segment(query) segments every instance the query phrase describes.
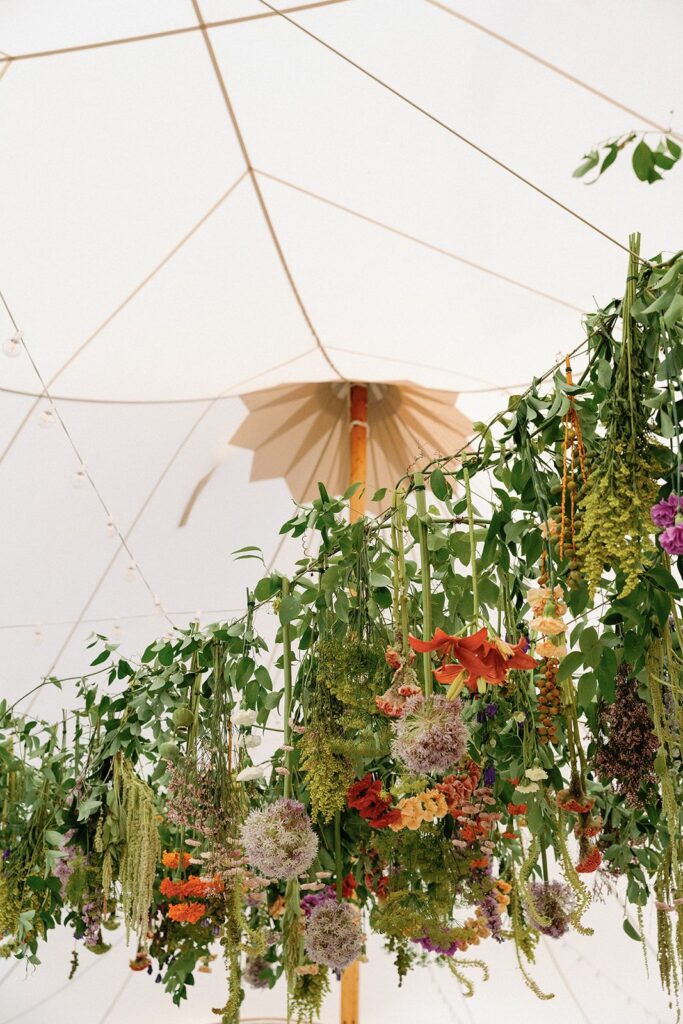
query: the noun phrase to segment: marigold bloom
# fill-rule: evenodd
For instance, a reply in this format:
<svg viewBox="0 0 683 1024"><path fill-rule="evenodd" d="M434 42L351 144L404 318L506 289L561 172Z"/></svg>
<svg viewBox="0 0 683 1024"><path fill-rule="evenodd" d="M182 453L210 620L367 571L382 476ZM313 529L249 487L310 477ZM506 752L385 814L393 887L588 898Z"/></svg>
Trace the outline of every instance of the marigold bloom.
<svg viewBox="0 0 683 1024"><path fill-rule="evenodd" d="M168 917L175 922L196 924L206 913L206 908L205 904L196 902L189 902L187 903L180 903L169 906L168 911Z"/></svg>
<svg viewBox="0 0 683 1024"><path fill-rule="evenodd" d="M172 869L177 869L180 862L180 851L164 851L162 854L162 861L165 866ZM189 866L191 859L189 854L182 852L182 867L186 868Z"/></svg>

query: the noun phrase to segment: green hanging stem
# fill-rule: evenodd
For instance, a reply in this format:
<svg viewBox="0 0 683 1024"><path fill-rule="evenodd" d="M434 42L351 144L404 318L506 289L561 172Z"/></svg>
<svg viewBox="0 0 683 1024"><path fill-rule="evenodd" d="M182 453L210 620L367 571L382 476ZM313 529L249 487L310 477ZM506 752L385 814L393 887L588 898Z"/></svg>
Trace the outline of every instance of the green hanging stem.
<svg viewBox="0 0 683 1024"><path fill-rule="evenodd" d="M289 623L283 623L282 628L283 660L284 690L284 742L286 747L290 747L292 738L291 717L292 689L291 650L291 629ZM284 778L284 798L291 798L292 790L292 782L291 775L292 763L291 750L286 750L284 759L287 772ZM282 594L284 598L289 594L290 586L288 579L282 578Z"/></svg>
<svg viewBox="0 0 683 1024"><path fill-rule="evenodd" d="M342 899L343 881L343 872L342 851L341 844L341 811L336 811L334 821L334 842L335 864L336 886L336 896L339 903Z"/></svg>
<svg viewBox="0 0 683 1024"><path fill-rule="evenodd" d="M423 628L423 639L431 639L433 631L432 624L431 591L431 580L428 541L428 528L426 520L427 512L424 478L422 473L414 473L414 482L418 521L418 531L421 561ZM433 681L431 656L428 651L422 654L423 663L424 685L425 696L430 697L433 691Z"/></svg>
<svg viewBox="0 0 683 1024"><path fill-rule="evenodd" d="M402 651L403 656L407 658L409 654L409 626L408 595L405 558L405 550L403 530L404 518L404 491L395 491L393 497L392 535L396 556L396 561L395 565L399 612L396 622L397 627L400 619Z"/></svg>
<svg viewBox="0 0 683 1024"><path fill-rule="evenodd" d="M463 465L463 475L465 487L465 493L467 508L468 527L470 543L470 557L472 581L472 596L473 602L472 627L475 632L479 621L479 606L478 577L476 561L476 542L474 530L474 518L469 473L467 467Z"/></svg>

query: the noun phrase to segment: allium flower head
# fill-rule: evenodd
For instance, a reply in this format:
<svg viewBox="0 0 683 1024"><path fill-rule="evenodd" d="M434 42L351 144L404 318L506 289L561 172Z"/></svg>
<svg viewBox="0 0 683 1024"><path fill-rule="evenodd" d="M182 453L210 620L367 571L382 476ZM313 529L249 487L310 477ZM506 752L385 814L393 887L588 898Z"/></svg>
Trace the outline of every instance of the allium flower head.
<svg viewBox="0 0 683 1024"><path fill-rule="evenodd" d="M527 906L527 911L530 922L535 929L544 935L554 938L561 938L570 928L570 918L576 906L576 898L570 886L565 883L555 880L548 882L537 881L530 883L531 902Z"/></svg>
<svg viewBox="0 0 683 1024"><path fill-rule="evenodd" d="M306 952L311 960L337 970L342 970L359 957L362 949L363 938L357 913L350 904L328 900L315 907L308 918L305 927L304 939Z"/></svg>
<svg viewBox="0 0 683 1024"><path fill-rule="evenodd" d="M248 863L267 876L283 879L293 878L305 871L311 866L317 854L318 842L303 804L294 800L281 798L263 809L256 808L251 811L241 829L241 838Z"/></svg>
<svg viewBox="0 0 683 1024"><path fill-rule="evenodd" d="M403 762L410 771L418 774L429 773L443 774L457 765L463 758L467 749L468 731L461 718L462 706L460 699L450 700L443 696L435 695L425 698L421 693L408 698L403 716L393 725L394 739L392 745L392 755Z"/></svg>
<svg viewBox="0 0 683 1024"><path fill-rule="evenodd" d="M268 977L263 975L269 966L267 961L262 957L248 957L242 975L245 982L253 988L259 989L269 987Z"/></svg>

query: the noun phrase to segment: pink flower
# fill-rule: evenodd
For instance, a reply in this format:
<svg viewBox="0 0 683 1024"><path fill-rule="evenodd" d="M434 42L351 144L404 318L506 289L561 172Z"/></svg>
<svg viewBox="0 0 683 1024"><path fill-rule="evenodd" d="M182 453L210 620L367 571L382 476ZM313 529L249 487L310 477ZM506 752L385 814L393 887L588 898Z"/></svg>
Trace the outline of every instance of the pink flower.
<svg viewBox="0 0 683 1024"><path fill-rule="evenodd" d="M667 527L660 535L659 540L662 547L668 554L674 556L683 555L683 521Z"/></svg>

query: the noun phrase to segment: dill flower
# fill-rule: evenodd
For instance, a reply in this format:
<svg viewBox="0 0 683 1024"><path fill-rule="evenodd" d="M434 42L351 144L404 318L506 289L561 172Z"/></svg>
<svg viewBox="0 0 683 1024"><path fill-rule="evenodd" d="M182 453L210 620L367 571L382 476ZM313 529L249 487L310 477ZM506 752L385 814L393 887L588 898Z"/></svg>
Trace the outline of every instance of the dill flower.
<svg viewBox="0 0 683 1024"><path fill-rule="evenodd" d="M309 868L315 859L318 848L318 840L312 829L310 821L303 805L295 800L281 798L263 809L256 808L251 811L241 829L241 837L248 862L267 876L284 879L294 878Z"/></svg>
<svg viewBox="0 0 683 1024"><path fill-rule="evenodd" d="M568 884L555 880L549 882L539 881L531 882L529 886L529 899L527 903L527 911L530 923L540 933L552 938L561 938L570 928L570 919L576 908L576 895Z"/></svg>
<svg viewBox="0 0 683 1024"><path fill-rule="evenodd" d="M417 774L432 773L443 774L458 764L467 752L468 731L461 718L462 704L459 699L450 700L443 696L436 695L426 698L419 694L408 699L404 714L393 726L394 739L392 745L392 755L402 761L409 770Z"/></svg>
<svg viewBox="0 0 683 1024"><path fill-rule="evenodd" d="M357 913L351 905L343 902L325 901L313 909L305 925L304 939L306 952L311 960L337 970L342 970L359 957L362 949L363 939Z"/></svg>

